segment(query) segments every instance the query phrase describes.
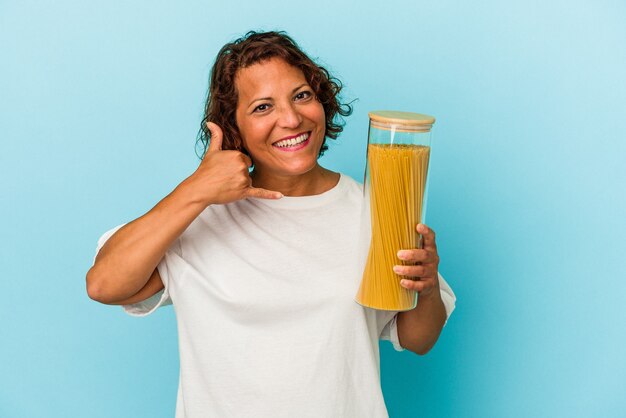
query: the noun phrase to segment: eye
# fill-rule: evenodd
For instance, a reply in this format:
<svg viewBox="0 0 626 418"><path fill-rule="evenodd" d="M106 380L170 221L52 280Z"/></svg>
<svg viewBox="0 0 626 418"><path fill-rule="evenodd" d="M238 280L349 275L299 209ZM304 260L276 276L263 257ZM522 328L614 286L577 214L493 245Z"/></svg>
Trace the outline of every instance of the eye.
<svg viewBox="0 0 626 418"><path fill-rule="evenodd" d="M268 104L262 104L258 106L253 110L253 112L260 113L264 112L268 109L270 105Z"/></svg>
<svg viewBox="0 0 626 418"><path fill-rule="evenodd" d="M305 90L306 91L299 92L295 97L296 100L303 100L308 98L312 96L312 92Z"/></svg>

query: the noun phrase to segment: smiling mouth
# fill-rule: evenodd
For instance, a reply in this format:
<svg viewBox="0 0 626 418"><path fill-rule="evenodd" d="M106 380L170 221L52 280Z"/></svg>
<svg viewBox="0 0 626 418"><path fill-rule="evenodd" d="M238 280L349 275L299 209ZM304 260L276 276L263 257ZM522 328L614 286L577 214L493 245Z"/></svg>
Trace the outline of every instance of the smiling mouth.
<svg viewBox="0 0 626 418"><path fill-rule="evenodd" d="M271 145L280 148L287 148L296 147L302 144L308 140L310 136L311 132L310 131L299 135L293 138L280 140Z"/></svg>

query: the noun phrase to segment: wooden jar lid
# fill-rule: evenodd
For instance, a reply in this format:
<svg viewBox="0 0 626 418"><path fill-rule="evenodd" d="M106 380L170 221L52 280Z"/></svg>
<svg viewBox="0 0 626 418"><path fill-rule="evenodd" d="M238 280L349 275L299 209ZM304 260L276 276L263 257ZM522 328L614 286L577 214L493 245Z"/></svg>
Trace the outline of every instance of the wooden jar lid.
<svg viewBox="0 0 626 418"><path fill-rule="evenodd" d="M395 130L402 131L429 132L436 119L431 116L417 113L398 111L393 111L381 110L379 111L373 111L368 113L372 126L375 126L376 128L388 130L392 129L392 125L394 125Z"/></svg>

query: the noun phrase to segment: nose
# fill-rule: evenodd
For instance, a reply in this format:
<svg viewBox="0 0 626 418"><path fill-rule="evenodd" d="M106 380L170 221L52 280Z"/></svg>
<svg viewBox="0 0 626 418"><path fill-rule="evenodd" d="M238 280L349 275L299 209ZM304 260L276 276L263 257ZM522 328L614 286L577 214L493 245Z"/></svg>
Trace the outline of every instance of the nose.
<svg viewBox="0 0 626 418"><path fill-rule="evenodd" d="M281 127L294 129L298 127L302 122L302 117L298 111L295 107L293 103L289 104L281 107L279 114L279 118L278 122Z"/></svg>

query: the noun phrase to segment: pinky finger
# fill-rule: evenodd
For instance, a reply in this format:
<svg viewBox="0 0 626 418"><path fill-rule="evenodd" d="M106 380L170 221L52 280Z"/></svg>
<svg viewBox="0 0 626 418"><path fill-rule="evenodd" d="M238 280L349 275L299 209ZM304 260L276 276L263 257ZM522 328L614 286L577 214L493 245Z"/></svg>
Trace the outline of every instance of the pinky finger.
<svg viewBox="0 0 626 418"><path fill-rule="evenodd" d="M400 281L400 285L405 288L409 290L420 291L422 291L424 287L424 282L417 280L404 279Z"/></svg>
<svg viewBox="0 0 626 418"><path fill-rule="evenodd" d="M400 283L402 287L406 288L406 289L415 291L422 295L423 294L427 294L431 292L434 287L429 281L418 280L414 281L405 279L403 279Z"/></svg>
<svg viewBox="0 0 626 418"><path fill-rule="evenodd" d="M281 193L276 191L272 191L260 188L250 187L247 190L247 197L254 197L266 199L279 199L285 196Z"/></svg>

